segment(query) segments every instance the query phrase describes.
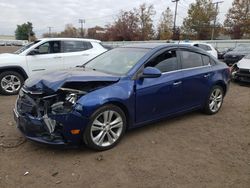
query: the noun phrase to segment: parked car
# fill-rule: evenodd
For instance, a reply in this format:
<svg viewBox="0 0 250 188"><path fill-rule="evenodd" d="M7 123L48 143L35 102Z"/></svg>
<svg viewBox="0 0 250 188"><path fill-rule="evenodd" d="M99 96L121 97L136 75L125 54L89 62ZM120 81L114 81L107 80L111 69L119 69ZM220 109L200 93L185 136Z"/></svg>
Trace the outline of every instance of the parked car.
<svg viewBox="0 0 250 188"><path fill-rule="evenodd" d="M14 111L14 117L21 132L29 139L37 142L54 145L77 145L84 143L89 147L96 150L104 150L112 148L120 141L126 130L144 125L167 117L179 115L189 111L201 109L208 114L216 114L220 109L227 91L230 78L229 68L225 64L221 63L208 53L201 49L185 45L171 44L157 44L137 44L113 49L93 59L83 66L74 69L49 73L28 79L19 94Z"/></svg>
<svg viewBox="0 0 250 188"><path fill-rule="evenodd" d="M228 52L232 51L234 48L222 48L220 49L216 49L218 54L218 59L224 60L224 55Z"/></svg>
<svg viewBox="0 0 250 188"><path fill-rule="evenodd" d="M202 49L206 51L212 55L216 58L218 58L218 53L216 49L210 44L205 43L193 42L183 42L180 44L185 44L197 47Z"/></svg>
<svg viewBox="0 0 250 188"><path fill-rule="evenodd" d="M234 64L231 69L232 79L232 80L237 81L246 82L250 83L250 54L246 56L237 63Z"/></svg>
<svg viewBox="0 0 250 188"><path fill-rule="evenodd" d="M108 50L99 43L101 42L97 40L85 39L63 38L45 38L36 41L25 46L12 54L8 53L0 54L0 94L10 95L17 94L21 87L25 79L31 76L45 71L49 71L73 67L84 64L91 59Z"/></svg>
<svg viewBox="0 0 250 188"><path fill-rule="evenodd" d="M243 57L249 54L250 54L250 44L242 44L240 45L239 45L231 51L227 52L224 56L224 62L228 65L230 66L242 59Z"/></svg>

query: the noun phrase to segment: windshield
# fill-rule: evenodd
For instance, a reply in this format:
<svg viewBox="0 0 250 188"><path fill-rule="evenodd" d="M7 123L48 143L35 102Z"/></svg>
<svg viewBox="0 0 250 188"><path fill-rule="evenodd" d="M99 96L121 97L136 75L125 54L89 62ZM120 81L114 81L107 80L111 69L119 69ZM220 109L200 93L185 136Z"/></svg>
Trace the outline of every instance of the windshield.
<svg viewBox="0 0 250 188"><path fill-rule="evenodd" d="M32 42L26 45L19 49L15 52L13 53L16 54L20 54L21 53L35 44L41 41L34 41L36 42Z"/></svg>
<svg viewBox="0 0 250 188"><path fill-rule="evenodd" d="M246 59L250 59L250 54L249 54L244 57Z"/></svg>
<svg viewBox="0 0 250 188"><path fill-rule="evenodd" d="M130 48L117 48L112 50L111 50L97 57L86 64L85 65L86 68L88 68L99 71L107 73L120 75L124 75L129 72L130 69L146 54L149 50L150 49Z"/></svg>
<svg viewBox="0 0 250 188"><path fill-rule="evenodd" d="M250 45L239 45L241 46L237 46L233 51L240 52L249 52L250 54Z"/></svg>

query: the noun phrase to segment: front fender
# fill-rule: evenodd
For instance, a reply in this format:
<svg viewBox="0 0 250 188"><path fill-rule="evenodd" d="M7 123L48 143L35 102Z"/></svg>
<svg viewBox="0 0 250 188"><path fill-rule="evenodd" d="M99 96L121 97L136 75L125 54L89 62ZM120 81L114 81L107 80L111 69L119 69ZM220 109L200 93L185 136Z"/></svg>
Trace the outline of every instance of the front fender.
<svg viewBox="0 0 250 188"><path fill-rule="evenodd" d="M120 81L116 83L100 89L96 90L85 95L80 98L77 102L77 103L81 105L83 110L82 110L81 114L86 117L90 117L97 109L104 105L108 103L118 103L125 107L128 113L129 119L134 118L135 110L135 100L134 85L134 81L132 80L120 80Z"/></svg>

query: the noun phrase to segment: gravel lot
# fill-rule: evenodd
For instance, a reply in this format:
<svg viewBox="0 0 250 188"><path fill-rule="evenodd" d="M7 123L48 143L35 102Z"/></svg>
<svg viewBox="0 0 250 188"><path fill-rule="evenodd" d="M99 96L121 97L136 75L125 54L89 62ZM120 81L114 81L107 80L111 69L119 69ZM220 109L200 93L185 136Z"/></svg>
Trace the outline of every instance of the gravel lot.
<svg viewBox="0 0 250 188"><path fill-rule="evenodd" d="M57 149L38 145L24 140L16 128L12 115L12 110L16 96L0 96L0 187L74 187L171 187L188 187L193 188L200 187L219 188L223 187L242 188L249 188L250 182L250 87L232 83L221 110L219 113L213 116L208 116L198 112L190 113L180 117L153 124L127 132L121 142L114 149L103 152L94 152L83 147L79 149Z"/></svg>

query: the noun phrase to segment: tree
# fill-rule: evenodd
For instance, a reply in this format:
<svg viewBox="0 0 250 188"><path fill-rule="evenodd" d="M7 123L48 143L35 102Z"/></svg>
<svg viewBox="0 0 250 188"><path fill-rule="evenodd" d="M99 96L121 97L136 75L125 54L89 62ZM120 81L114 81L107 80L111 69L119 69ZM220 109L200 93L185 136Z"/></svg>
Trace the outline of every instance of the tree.
<svg viewBox="0 0 250 188"><path fill-rule="evenodd" d="M52 33L45 33L41 36L45 37L43 38L47 38L51 37L55 38L60 36L60 33L54 32L50 32Z"/></svg>
<svg viewBox="0 0 250 188"><path fill-rule="evenodd" d="M63 31L58 35L61 37L73 37L75 38L80 36L79 31L71 24L66 24L64 31Z"/></svg>
<svg viewBox="0 0 250 188"><path fill-rule="evenodd" d="M134 40L138 40L139 27L138 26L138 18L135 13L134 11L121 11L117 19L114 23L114 24L107 26L107 33L109 40L119 40L117 41L125 40L129 41Z"/></svg>
<svg viewBox="0 0 250 188"><path fill-rule="evenodd" d="M102 27L98 26L96 26L92 28L88 28L88 32L86 33L88 33L87 37L89 38L101 40L103 41L106 40L106 29Z"/></svg>
<svg viewBox="0 0 250 188"><path fill-rule="evenodd" d="M218 13L216 10L216 8L212 2L212 0L196 0L196 2L191 4L188 11L188 17L184 19L183 24L183 28L184 36L185 36L201 40L206 39L210 39L211 37L211 33L213 25L212 24L213 20L214 20ZM218 35L219 25L216 26L215 35Z"/></svg>
<svg viewBox="0 0 250 188"><path fill-rule="evenodd" d="M167 9L163 12L162 13L159 24L158 23L157 34L157 39L163 40L170 39L171 39L172 35L173 23L173 15L171 10L168 6Z"/></svg>
<svg viewBox="0 0 250 188"><path fill-rule="evenodd" d="M134 12L136 12L138 19L138 21L140 32L139 40L148 40L152 39L154 35L154 31L153 24L152 16L154 16L156 12L155 11L153 5L149 5L148 7L145 3L141 5L140 6L138 9L134 9Z"/></svg>
<svg viewBox="0 0 250 188"><path fill-rule="evenodd" d="M151 5L147 6L146 4L142 4L138 9L134 8L133 10L127 11L121 11L118 17L114 23L108 26L107 31L107 35L110 40L129 40L127 41L136 40L149 40L153 38L154 34L152 17L155 13L153 5Z"/></svg>
<svg viewBox="0 0 250 188"><path fill-rule="evenodd" d="M24 23L21 25L17 25L17 29L15 31L15 38L18 40L29 40L29 41L33 38L35 38L35 33L33 31L33 27L31 22L26 22L28 23Z"/></svg>
<svg viewBox="0 0 250 188"><path fill-rule="evenodd" d="M232 6L229 10L226 16L226 18L224 22L224 26L226 29L226 33L232 35L230 36L234 39L239 39L243 37L248 35L249 38L250 32L250 0L234 0L233 4L232 2Z"/></svg>

